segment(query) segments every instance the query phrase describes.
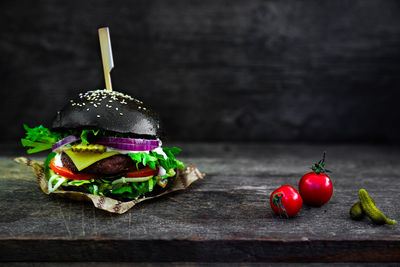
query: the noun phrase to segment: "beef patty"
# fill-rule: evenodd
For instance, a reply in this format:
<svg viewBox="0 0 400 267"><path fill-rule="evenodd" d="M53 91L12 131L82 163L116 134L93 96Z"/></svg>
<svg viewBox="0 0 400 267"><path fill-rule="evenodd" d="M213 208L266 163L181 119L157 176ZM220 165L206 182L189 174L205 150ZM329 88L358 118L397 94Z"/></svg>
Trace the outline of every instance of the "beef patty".
<svg viewBox="0 0 400 267"><path fill-rule="evenodd" d="M119 174L125 172L131 169L136 169L136 163L127 155L118 154L101 160L96 162L82 170L78 172L78 170L71 159L66 153L62 153L61 158L64 167L65 167L76 173L80 173L103 174L110 175Z"/></svg>

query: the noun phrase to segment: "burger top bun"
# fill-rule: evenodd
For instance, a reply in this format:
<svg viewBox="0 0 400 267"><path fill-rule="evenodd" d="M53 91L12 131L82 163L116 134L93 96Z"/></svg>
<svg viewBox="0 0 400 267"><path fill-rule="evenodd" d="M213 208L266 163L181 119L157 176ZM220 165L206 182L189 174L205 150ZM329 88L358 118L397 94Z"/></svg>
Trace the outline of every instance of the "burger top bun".
<svg viewBox="0 0 400 267"><path fill-rule="evenodd" d="M74 129L78 128L87 129L99 129L122 133L128 133L139 136L158 137L160 129L158 117L153 111L143 105L143 102L128 95L116 91L106 90L94 90L79 94L79 97L69 102L62 110L57 112L57 115L52 124L52 129Z"/></svg>

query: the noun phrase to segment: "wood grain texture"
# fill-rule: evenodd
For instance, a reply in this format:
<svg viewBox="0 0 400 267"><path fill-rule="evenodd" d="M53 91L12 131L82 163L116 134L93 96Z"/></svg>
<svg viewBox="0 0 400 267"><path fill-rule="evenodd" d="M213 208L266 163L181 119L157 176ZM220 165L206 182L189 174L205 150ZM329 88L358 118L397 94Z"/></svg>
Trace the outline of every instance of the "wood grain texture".
<svg viewBox="0 0 400 267"><path fill-rule="evenodd" d="M169 137L179 140L213 141L276 140L364 141L368 142L383 141L392 142L400 140L400 126L392 121L397 121L400 78L400 15L400 7L397 0L367 0L361 1L335 0L322 3L317 0L269 0L245 0L233 1L227 0L111 1L55 1L45 0L38 2L18 1L1 1L0 12L1 31L0 36L0 75L2 83L0 112L1 120L8 127L2 130L2 140L12 140L23 134L21 123L48 125L58 109L80 92L104 86L97 32L99 26L110 26L115 66L112 75L114 89L136 96L159 112Z"/></svg>
<svg viewBox="0 0 400 267"><path fill-rule="evenodd" d="M287 261L297 262L302 261L400 261L400 226L377 226L366 218L361 221L352 221L349 217L349 208L357 199L357 190L364 187L377 202L377 206L391 218L400 220L400 182L400 151L399 147L371 146L320 145L194 144L179 144L183 149L181 159L195 164L207 174L206 178L192 185L188 190L135 206L129 213L118 216L99 211L87 203L76 202L43 194L36 183L34 176L28 168L15 164L10 158L2 157L0 161L1 178L0 193L0 261L127 261L179 261L192 262L218 261L222 262ZM297 185L301 175L308 171L310 164L318 160L323 150L327 150L327 165L334 171L331 176L334 181L335 192L330 202L319 208L304 205L297 218L287 220L274 215L268 205L267 199L273 190L283 184Z"/></svg>

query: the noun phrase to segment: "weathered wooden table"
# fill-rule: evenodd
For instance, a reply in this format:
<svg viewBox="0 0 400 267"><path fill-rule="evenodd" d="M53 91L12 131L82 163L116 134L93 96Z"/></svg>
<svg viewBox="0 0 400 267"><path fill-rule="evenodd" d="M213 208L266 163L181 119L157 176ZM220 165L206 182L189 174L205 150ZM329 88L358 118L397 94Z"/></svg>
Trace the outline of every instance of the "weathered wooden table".
<svg viewBox="0 0 400 267"><path fill-rule="evenodd" d="M377 200L377 205L392 219L400 220L400 148L386 146L269 144L179 144L184 150L180 158L185 162L194 164L207 175L204 179L196 182L188 190L174 193L158 199L142 203L123 215L110 214L96 209L89 203L83 203L42 194L30 168L13 163L11 154L0 158L0 261L141 261L152 262L165 261L206 262L210 261L229 262L264 261L400 261L400 224L376 226L367 217L361 221L354 221L349 219L349 208L357 199L357 189L364 188ZM289 184L296 187L302 174L308 171L309 166L318 160L323 150L327 150L327 163L334 181L334 195L329 203L319 208L304 205L298 217L288 220L274 215L267 201L270 193L280 185Z"/></svg>

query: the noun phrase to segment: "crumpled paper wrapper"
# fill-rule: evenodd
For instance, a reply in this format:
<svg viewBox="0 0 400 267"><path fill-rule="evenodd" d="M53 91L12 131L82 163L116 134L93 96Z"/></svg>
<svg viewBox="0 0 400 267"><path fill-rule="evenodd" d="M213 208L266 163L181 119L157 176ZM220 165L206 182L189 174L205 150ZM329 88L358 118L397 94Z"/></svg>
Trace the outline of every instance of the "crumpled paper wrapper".
<svg viewBox="0 0 400 267"><path fill-rule="evenodd" d="M171 187L166 191L160 194L154 196L142 198L126 202L119 201L111 198L81 192L58 190L52 193L62 197L68 198L80 201L91 201L95 207L109 212L121 214L126 212L138 203L158 197L176 191L185 189L198 179L202 179L205 175L198 170L195 166L190 164L185 170L177 169L176 177ZM44 193L49 194L48 189L48 182L44 173L44 163L33 160L23 157L14 158L14 161L32 168L39 183L40 187Z"/></svg>

